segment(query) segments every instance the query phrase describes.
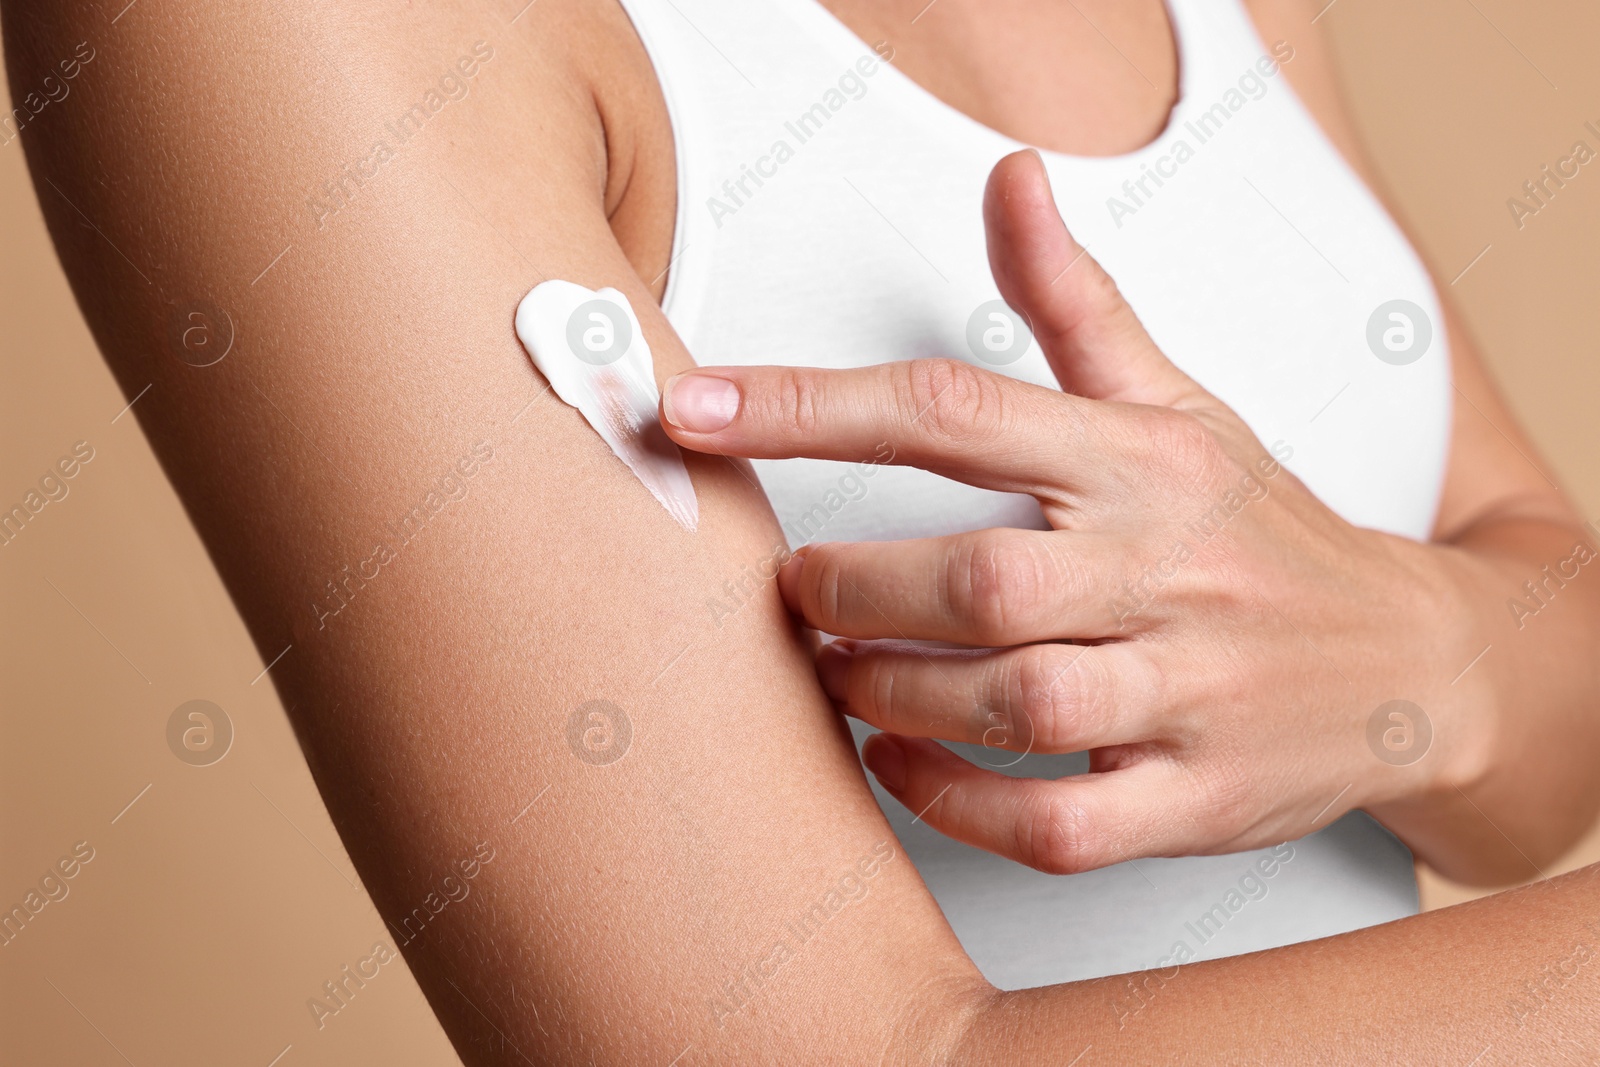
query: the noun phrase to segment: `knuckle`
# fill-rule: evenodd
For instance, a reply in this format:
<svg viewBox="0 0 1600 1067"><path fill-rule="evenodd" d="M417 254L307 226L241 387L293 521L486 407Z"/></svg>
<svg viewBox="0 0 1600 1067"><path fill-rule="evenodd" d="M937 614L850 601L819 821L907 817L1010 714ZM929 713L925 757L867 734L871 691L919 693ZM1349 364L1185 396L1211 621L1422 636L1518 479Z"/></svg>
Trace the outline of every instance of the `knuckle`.
<svg viewBox="0 0 1600 1067"><path fill-rule="evenodd" d="M1098 658L1085 649L1065 650L1063 646L1043 645L1027 648L1019 659L1017 684L1020 708L1032 727L1037 746L1041 751L1054 752L1074 751L1090 742L1110 702L1108 673Z"/></svg>
<svg viewBox="0 0 1600 1067"><path fill-rule="evenodd" d="M952 555L950 572L946 576L949 608L956 618L966 620L977 645L996 647L1012 644L1020 626L1038 611L1050 587L1051 571L1041 547L1033 540L1008 536L1002 531L986 531L965 540L961 550Z"/></svg>
<svg viewBox="0 0 1600 1067"><path fill-rule="evenodd" d="M901 717L901 710L897 705L895 692L896 674L893 660L870 652L865 654L858 654L852 666L851 686L852 704L881 728L893 730Z"/></svg>
<svg viewBox="0 0 1600 1067"><path fill-rule="evenodd" d="M817 379L807 368L785 368L777 375L769 401L769 414L781 425L786 425L796 436L809 438L817 432L821 422L821 407Z"/></svg>
<svg viewBox="0 0 1600 1067"><path fill-rule="evenodd" d="M992 434L1002 418L1001 390L998 382L985 371L955 359L918 359L895 365L903 410L907 421L938 444L961 445Z"/></svg>
<svg viewBox="0 0 1600 1067"><path fill-rule="evenodd" d="M1190 413L1166 408L1155 408L1150 411L1147 429L1151 454L1159 460L1178 485L1207 490L1222 483L1224 472L1231 462L1218 439L1202 420Z"/></svg>
<svg viewBox="0 0 1600 1067"><path fill-rule="evenodd" d="M1071 874L1094 867L1094 849L1087 810L1068 791L1047 789L1038 792L1020 826L1019 856L1027 865L1047 874Z"/></svg>
<svg viewBox="0 0 1600 1067"><path fill-rule="evenodd" d="M1172 677L1163 655L1136 653L1123 659L1123 673L1120 679L1122 695L1126 701L1137 706L1137 710L1147 716L1154 712L1169 721L1185 709L1176 706L1177 695L1172 685Z"/></svg>
<svg viewBox="0 0 1600 1067"><path fill-rule="evenodd" d="M802 607L807 609L808 620L815 628L827 630L840 624L846 606L843 590L846 583L844 566L839 554L822 545L813 547L808 554L802 574L804 583L808 588L802 590Z"/></svg>
<svg viewBox="0 0 1600 1067"><path fill-rule="evenodd" d="M1218 843L1225 843L1247 831L1255 822L1253 777L1246 773L1241 762L1231 760L1210 766L1203 774L1199 794L1203 799L1203 807L1200 818L1202 828Z"/></svg>

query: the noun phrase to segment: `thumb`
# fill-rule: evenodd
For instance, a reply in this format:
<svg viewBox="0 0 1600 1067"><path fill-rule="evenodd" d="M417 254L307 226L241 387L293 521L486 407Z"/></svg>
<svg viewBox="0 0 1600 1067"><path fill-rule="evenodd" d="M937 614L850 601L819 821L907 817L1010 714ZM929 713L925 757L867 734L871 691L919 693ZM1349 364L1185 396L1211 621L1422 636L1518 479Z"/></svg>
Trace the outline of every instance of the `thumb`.
<svg viewBox="0 0 1600 1067"><path fill-rule="evenodd" d="M1027 320L1059 383L1066 392L1090 398L1179 408L1208 395L1163 355L1107 273L1069 233L1055 205L1043 163L1036 151L1022 150L1002 158L989 175L983 207L991 271L1006 302Z"/></svg>

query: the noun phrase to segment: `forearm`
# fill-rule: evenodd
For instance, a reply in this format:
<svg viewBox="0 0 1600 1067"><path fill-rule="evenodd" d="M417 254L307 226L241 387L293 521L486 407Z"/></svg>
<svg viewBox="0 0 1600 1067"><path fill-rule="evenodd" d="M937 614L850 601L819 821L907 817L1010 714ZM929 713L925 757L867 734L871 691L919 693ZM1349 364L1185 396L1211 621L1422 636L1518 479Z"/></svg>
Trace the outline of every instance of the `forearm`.
<svg viewBox="0 0 1600 1067"><path fill-rule="evenodd" d="M1589 573L1596 556L1591 532L1555 503L1543 500L1476 521L1451 539L1453 544L1427 549L1459 590L1457 618L1438 618L1436 625L1452 634L1459 660L1453 680L1436 688L1441 704L1431 711L1434 731L1450 730L1454 737L1437 738L1441 772L1427 790L1373 808L1373 813L1410 844L1420 857L1449 878L1476 883L1503 883L1535 876L1584 832L1600 804L1600 780L1593 772L1600 734L1595 696L1600 689L1600 585Z"/></svg>
<svg viewBox="0 0 1600 1067"><path fill-rule="evenodd" d="M1055 1063L1429 1063L1477 1064L1595 1062L1600 1043L1600 868L1591 867L1549 882L1395 923L1270 951L1057 987L988 995L974 1010L963 1043L949 1062L966 1064Z"/></svg>
<svg viewBox="0 0 1600 1067"><path fill-rule="evenodd" d="M1435 274L1455 387L1450 456L1433 535L1434 544L1417 570L1432 572L1450 591L1442 600L1454 609L1418 618L1371 652L1400 687L1377 699L1416 698L1433 720L1435 751L1422 764L1453 749L1468 755L1434 787L1366 806L1442 874L1467 882L1502 883L1531 877L1586 830L1600 799L1600 782L1591 771L1600 753L1594 699L1600 627L1600 590L1585 564L1575 581L1563 578L1531 599L1524 584L1545 585L1544 570L1572 557L1574 541L1595 542L1487 371L1478 345L1454 301L1453 279ZM1404 227L1407 221L1378 175L1341 100L1328 43L1313 32L1295 36L1296 60L1287 74L1326 132ZM1324 4L1299 0L1253 0L1252 6L1285 21L1314 19ZM1411 603L1374 603L1372 610L1392 619L1408 615ZM1450 663L1433 654L1448 648ZM1429 244L1411 233L1419 249Z"/></svg>

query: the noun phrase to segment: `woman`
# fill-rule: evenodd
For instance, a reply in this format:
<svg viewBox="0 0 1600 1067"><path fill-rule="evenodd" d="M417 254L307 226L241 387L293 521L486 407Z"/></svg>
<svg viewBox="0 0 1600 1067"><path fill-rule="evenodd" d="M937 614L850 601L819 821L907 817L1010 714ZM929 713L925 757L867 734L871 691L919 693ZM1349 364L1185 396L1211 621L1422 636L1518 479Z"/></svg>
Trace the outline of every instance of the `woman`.
<svg viewBox="0 0 1600 1067"><path fill-rule="evenodd" d="M1416 911L1411 857L1364 807L1446 873L1472 881L1527 877L1582 829L1593 802L1567 807L1574 788L1591 798L1590 675L1580 654L1549 675L1538 641L1512 641L1505 598L1582 538L1557 490L1486 423L1513 425L1493 398L1453 405L1451 358L1471 398L1485 394L1469 341L1447 325L1425 268L1296 95L1300 89L1343 143L1352 144L1303 10L1263 8L1263 31L1236 4L1173 3L1137 5L1106 36L1146 55L1108 49L1084 12L946 15L910 31L885 4L839 5L848 27L816 3L795 1L743 20L722 9L629 5L672 106L682 186L664 307L699 362L881 368L884 356L945 355L1056 391L1187 412L1197 420L1111 419L1098 443L1045 449L1020 471L998 463L1034 442L1059 441L1069 426L995 374L942 378L912 397L899 377L778 377L796 395L845 389L837 416L786 438L787 409L685 445L730 455L844 460L757 465L790 544L825 540L805 622L825 632L900 641L845 660L836 644L819 661L831 696L864 722L981 747L965 755L1014 775L1055 777L1090 766L1125 770L1067 788L972 775L936 747L874 743L866 755L905 760L909 779L887 814L960 939L988 978L1006 989L1141 969L1182 943L1203 958L1340 932ZM1017 144L991 126L1041 146L1054 198L1082 245L999 251L971 212L991 164ZM1229 929L1185 930L1232 890L1252 860L1231 854L1140 865L1141 857L1236 852L1298 838L1294 858ZM1074 37L1101 60L1085 79L1123 78L1095 129L1053 101L1080 98L1049 74L1060 38ZM1073 351L1074 286L1100 287L1106 264L1160 342L1154 346L1121 301L1101 299L1116 336ZM1002 655L935 657L903 646L906 637L1015 648ZM863 499L824 506L856 462L881 463L886 443L903 469L861 468ZM1587 739L1542 790L1527 789L1571 728ZM965 406L989 402L1015 420L1006 433L967 420ZM1424 729L1405 753L1369 748L1366 728L1376 715L1378 739ZM957 454L908 454L920 431L956 437ZM1498 720L1536 708L1520 755ZM1080 540L996 531L1052 525L1085 533ZM1555 685L1512 706L1509 690L1536 676ZM880 547L847 544L987 530L984 534ZM1023 173L1005 195L1045 197L1039 178ZM1581 611L1569 633L1582 646L1595 632ZM961 38L931 66L942 33ZM1091 652L1050 642L1112 642ZM1343 521L1401 536L1357 535ZM1409 538L1453 544L1420 552ZM1303 501L1300 479L1328 506ZM1028 233L1052 223L1036 208Z"/></svg>
<svg viewBox="0 0 1600 1067"><path fill-rule="evenodd" d="M1446 874L1488 880L1518 877L1562 849L1592 815L1594 593L1561 569L1585 534L1537 468L1405 243L1338 154L1352 152L1306 8L1296 3L1081 5L946 6L545 2L502 13L458 3L374 17L350 4L243 13L209 4L98 15L10 1L5 34L15 95L94 34L108 59L27 146L59 248L102 347L140 417L269 660L320 787L356 863L453 1040L469 1062L969 1061L1263 1058L1350 1041L1350 1058L1537 1058L1596 1035L1583 963L1597 892L1588 873L1465 908L1243 958L1191 961L1394 919L1415 907L1404 849L1362 814L1306 839L1360 805ZM790 364L688 375L668 384L664 417L691 457L702 522L692 535L675 526L573 412L546 395L507 327L519 296L548 277L622 289L639 313L662 379L700 364ZM983 763L1090 749L1088 778L1052 783L977 770L916 737L973 742ZM900 836L874 803L829 702L896 735L866 747ZM234 348L209 366L186 345L196 308L231 324ZM471 895L437 911L422 902L484 842ZM813 627L859 640L811 659L784 602ZM762 486L726 454L843 465L761 469ZM1554 572L1530 622L1504 603ZM1133 978L998 991L1135 970ZM937 831L1009 859L943 846Z"/></svg>

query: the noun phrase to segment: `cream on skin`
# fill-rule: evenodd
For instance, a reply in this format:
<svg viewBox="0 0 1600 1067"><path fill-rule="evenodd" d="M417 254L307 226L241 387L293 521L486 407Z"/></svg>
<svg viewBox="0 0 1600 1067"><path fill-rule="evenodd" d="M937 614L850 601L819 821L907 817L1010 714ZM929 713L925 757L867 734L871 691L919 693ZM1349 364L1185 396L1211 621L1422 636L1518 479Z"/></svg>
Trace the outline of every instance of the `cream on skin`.
<svg viewBox="0 0 1600 1067"><path fill-rule="evenodd" d="M613 287L595 291L569 281L552 280L539 284L520 301L515 320L516 331L533 362L560 400L575 408L678 523L691 532L698 526L698 503L678 446L667 437L658 420L659 394L654 373L652 356L637 318L625 295Z"/></svg>

